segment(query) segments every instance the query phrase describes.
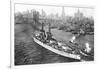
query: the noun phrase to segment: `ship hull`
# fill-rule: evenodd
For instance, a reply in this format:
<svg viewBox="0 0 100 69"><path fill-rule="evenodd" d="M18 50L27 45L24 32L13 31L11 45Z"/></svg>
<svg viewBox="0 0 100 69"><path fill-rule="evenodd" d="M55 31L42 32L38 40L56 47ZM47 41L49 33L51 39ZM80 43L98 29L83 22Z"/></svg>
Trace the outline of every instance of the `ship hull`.
<svg viewBox="0 0 100 69"><path fill-rule="evenodd" d="M81 59L80 56L81 55L78 55L67 53L63 51L60 51L52 47L47 45L48 44L45 44L34 37L32 37L36 43L45 48L57 54L62 55L62 56L71 58L79 60Z"/></svg>

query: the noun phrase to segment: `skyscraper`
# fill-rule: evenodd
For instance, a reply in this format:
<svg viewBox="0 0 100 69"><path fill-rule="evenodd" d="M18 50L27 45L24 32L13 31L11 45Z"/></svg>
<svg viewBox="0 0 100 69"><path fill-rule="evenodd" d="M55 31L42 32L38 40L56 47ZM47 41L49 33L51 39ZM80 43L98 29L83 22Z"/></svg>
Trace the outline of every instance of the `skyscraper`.
<svg viewBox="0 0 100 69"><path fill-rule="evenodd" d="M42 17L45 18L46 16L46 14L44 10L42 8L41 13Z"/></svg>
<svg viewBox="0 0 100 69"><path fill-rule="evenodd" d="M75 12L75 17L79 19L79 20L83 18L83 14L78 7L76 14Z"/></svg>
<svg viewBox="0 0 100 69"><path fill-rule="evenodd" d="M62 8L62 18L64 21L65 17L65 11L63 6Z"/></svg>
<svg viewBox="0 0 100 69"><path fill-rule="evenodd" d="M65 18L66 20L65 16L66 18L65 14L64 5L62 8L61 20L62 18L62 23L65 23Z"/></svg>

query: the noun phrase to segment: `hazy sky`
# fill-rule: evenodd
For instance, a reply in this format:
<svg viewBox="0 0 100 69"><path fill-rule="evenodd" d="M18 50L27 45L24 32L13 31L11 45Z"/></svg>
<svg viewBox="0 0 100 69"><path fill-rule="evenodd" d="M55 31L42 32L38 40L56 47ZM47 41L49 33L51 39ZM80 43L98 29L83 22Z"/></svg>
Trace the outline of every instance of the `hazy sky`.
<svg viewBox="0 0 100 69"><path fill-rule="evenodd" d="M61 16L62 11L62 7L50 6L45 6L41 5L43 6L37 5L33 5L19 4L15 4L15 14L17 12L21 12L34 9L37 11L39 11L41 14L42 9L43 10L45 11L47 15L52 14L50 13L54 14L58 13L59 16ZM94 9L88 8L79 8L79 9L84 15L85 16L89 17L93 16L94 12ZM70 7L64 7L65 12L66 16L68 15L73 16L73 14L77 12L78 8Z"/></svg>

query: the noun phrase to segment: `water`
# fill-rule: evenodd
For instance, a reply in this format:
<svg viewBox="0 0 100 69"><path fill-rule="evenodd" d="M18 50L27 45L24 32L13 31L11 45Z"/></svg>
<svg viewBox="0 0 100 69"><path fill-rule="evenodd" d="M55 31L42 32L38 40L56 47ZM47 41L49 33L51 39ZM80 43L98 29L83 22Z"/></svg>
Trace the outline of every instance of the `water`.
<svg viewBox="0 0 100 69"><path fill-rule="evenodd" d="M55 29L51 29L51 33L53 34L53 38L57 39L59 41L66 41L67 42L71 40L74 35L70 32L65 32L61 30Z"/></svg>
<svg viewBox="0 0 100 69"><path fill-rule="evenodd" d="M71 62L79 62L79 60L77 60L70 58L65 57L57 54L46 49L34 42L30 35L32 35L31 31L33 31L30 25L27 26L29 27L23 27L28 25L20 25L18 26L19 25L15 26L15 65L21 65L36 64L43 64L52 63L56 63ZM51 31L53 35L53 37L57 39L59 41L64 40L62 41L66 41L68 42L72 37L74 35L69 32L65 32L61 30L53 29ZM80 40L81 43L84 39L85 42L87 37L89 38L92 38L87 36L85 37L81 37L77 40ZM90 46L94 44L91 44L94 42L92 42L93 40L91 39L86 41L90 41L89 44L90 42Z"/></svg>

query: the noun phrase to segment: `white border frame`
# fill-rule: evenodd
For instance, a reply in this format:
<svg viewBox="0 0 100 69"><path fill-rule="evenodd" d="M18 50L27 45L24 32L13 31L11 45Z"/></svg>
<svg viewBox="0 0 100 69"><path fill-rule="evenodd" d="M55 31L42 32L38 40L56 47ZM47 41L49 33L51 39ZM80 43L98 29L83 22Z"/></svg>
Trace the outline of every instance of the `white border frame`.
<svg viewBox="0 0 100 69"><path fill-rule="evenodd" d="M24 69L22 68L26 69L30 68L28 69L32 68L31 69L35 68L38 69L42 68L47 69L45 66L50 67L50 69L51 69L53 65L54 67L53 68L55 69L57 67L54 66L59 66L59 65L66 66L66 63L58 63L54 64L56 63L52 64L44 64L30 65L20 65L22 66L18 65L20 66L15 66L14 63L14 16L15 4L24 4L35 5L48 6L55 6L62 7L60 6L69 7L74 7L78 8L76 7L81 8L88 8L95 9L95 7L93 6L87 6L83 5L85 6L79 5L70 5L66 4L68 5L60 4L61 5L57 4L44 4L34 3L36 4L29 2L31 3L22 2L24 1L19 2L15 0L16 1L11 0L13 1L10 1L11 11L10 9L11 13L10 11L11 16L10 21L11 22L10 27L11 25L10 30L10 39L11 37L10 42L10 46L11 44L10 49L11 47L10 54L11 54L10 57L11 55L10 62L11 69L18 69L16 68L20 69ZM71 63L67 63L67 65L68 65L71 66L69 65L75 64L73 65L86 64L92 64L90 63L92 62L73 62ZM61 68L62 67L58 68L61 69ZM92 63L93 64L94 64L94 62ZM71 67L69 67L69 68L70 68ZM56 64L57 64L57 65L56 65Z"/></svg>

